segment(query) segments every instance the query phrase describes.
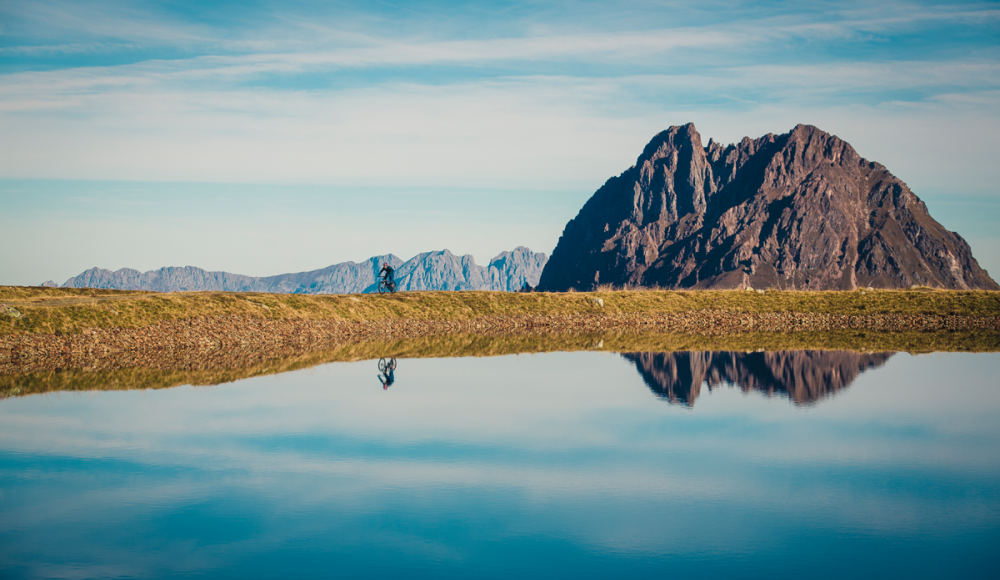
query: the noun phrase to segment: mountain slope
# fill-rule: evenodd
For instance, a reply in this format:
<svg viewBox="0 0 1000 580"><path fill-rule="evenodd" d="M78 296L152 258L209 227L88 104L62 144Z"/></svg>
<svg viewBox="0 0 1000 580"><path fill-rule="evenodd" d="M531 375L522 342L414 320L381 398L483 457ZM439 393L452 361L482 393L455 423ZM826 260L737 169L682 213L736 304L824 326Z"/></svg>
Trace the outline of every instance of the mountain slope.
<svg viewBox="0 0 1000 580"><path fill-rule="evenodd" d="M502 252L485 267L477 265L471 255L456 256L447 250L420 254L405 262L392 254L373 257L361 263L346 262L313 271L265 277L253 277L223 272L211 272L195 267L168 267L146 272L126 268L116 271L92 268L66 281L62 287L144 290L161 292L218 290L222 291L321 294L358 293L376 291L376 280L383 263L388 263L397 270L395 277L401 290L481 290L518 291L525 283L536 286L547 258L544 253L536 253L520 246L512 252Z"/></svg>
<svg viewBox="0 0 1000 580"><path fill-rule="evenodd" d="M957 234L946 230L930 216L924 203L882 165L862 159L849 144L812 126L800 125L787 134L767 136L726 146L711 142L705 148L692 123L662 132L649 143L633 167L607 181L568 224L541 277L539 290L589 289L603 284L676 288L736 288L745 287L822 290L872 286L882 288L906 288L917 285L957 289L1000 289L973 257L968 244Z"/></svg>

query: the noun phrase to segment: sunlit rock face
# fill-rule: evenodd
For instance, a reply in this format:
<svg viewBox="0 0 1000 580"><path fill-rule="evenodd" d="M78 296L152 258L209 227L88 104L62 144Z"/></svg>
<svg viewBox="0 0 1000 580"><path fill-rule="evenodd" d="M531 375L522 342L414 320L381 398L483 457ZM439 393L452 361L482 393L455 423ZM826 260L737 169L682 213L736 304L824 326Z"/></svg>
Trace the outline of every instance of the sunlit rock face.
<svg viewBox="0 0 1000 580"><path fill-rule="evenodd" d="M68 280L62 287L143 290L162 292L191 291L214 291L331 294L374 292L377 287L377 279L383 264L387 263L396 270L395 278L401 290L475 290L518 291L526 285L536 286L547 259L546 254L533 252L523 246L509 252L503 252L491 260L487 266L478 266L471 255L456 256L447 250L422 253L405 262L393 254L373 257L361 263L343 262L319 270L266 277L253 277L225 272L213 272L194 267L170 267L144 272L126 268L116 271L94 268Z"/></svg>
<svg viewBox="0 0 1000 580"><path fill-rule="evenodd" d="M631 168L606 182L567 225L540 279L539 290L591 289L602 284L675 288L853 289L858 287L905 288L916 285L955 289L1000 289L977 263L963 237L944 228L930 216L924 203L882 165L863 159L848 143L813 126L800 125L784 135L769 135L724 146L710 141L705 147L693 124L672 127L653 138Z"/></svg>
<svg viewBox="0 0 1000 580"><path fill-rule="evenodd" d="M809 404L830 396L847 387L863 372L883 365L894 353L859 353L851 351L813 351L740 352L694 352L626 353L621 356L633 362L646 384L656 395L673 403L693 406L703 386L707 386L709 390L724 385L736 386L745 392L756 391L770 396L777 395L786 396L796 404Z"/></svg>

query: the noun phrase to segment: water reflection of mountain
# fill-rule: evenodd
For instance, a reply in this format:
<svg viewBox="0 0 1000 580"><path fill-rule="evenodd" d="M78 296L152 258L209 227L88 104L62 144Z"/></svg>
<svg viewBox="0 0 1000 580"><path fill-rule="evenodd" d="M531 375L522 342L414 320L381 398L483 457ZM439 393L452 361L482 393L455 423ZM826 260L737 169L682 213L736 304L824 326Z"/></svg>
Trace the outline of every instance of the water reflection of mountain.
<svg viewBox="0 0 1000 580"><path fill-rule="evenodd" d="M889 352L865 354L849 351L806 350L800 351L753 352L663 352L625 353L621 355L636 364L637 369L649 388L658 396L671 402L693 406L703 384L710 390L725 383L737 386L745 392L756 391L772 395L776 393L786 396L797 404L809 404L836 393L850 385L857 376L866 370L882 366L894 353Z"/></svg>

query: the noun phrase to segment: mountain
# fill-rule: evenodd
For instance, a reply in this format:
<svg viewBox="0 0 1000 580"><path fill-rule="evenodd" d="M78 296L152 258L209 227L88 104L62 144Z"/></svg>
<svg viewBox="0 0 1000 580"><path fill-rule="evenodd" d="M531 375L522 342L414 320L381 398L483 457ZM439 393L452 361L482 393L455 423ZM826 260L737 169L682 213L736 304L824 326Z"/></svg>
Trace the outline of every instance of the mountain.
<svg viewBox="0 0 1000 580"><path fill-rule="evenodd" d="M447 250L423 253L405 262L393 255L375 256L361 263L345 262L314 271L265 277L253 277L223 272L211 272L195 267L168 267L146 272L126 268L116 271L92 268L66 281L62 287L146 290L162 292L215 290L241 292L328 294L372 292L376 290L376 280L383 263L388 263L396 270L395 278L401 290L481 290L518 291L526 284L536 286L547 259L545 253L536 253L523 246L509 252L502 252L485 267L477 265L471 255L456 256Z"/></svg>
<svg viewBox="0 0 1000 580"><path fill-rule="evenodd" d="M915 285L955 289L1000 289L973 257L969 245L957 234L946 230L930 216L924 203L882 165L863 159L848 143L815 127L800 124L787 134L766 136L725 146L710 141L705 148L693 124L672 127L653 138L631 168L606 182L567 225L542 274L538 290L590 289L603 284L673 288L700 288L853 289L858 287L905 288Z"/></svg>
<svg viewBox="0 0 1000 580"><path fill-rule="evenodd" d="M710 389L726 384L737 386L745 392L755 391L770 395L779 394L787 397L797 404L810 404L846 388L864 371L882 366L894 353L876 353L866 354L849 351L814 351L741 352L692 352L626 353L621 356L633 363L646 384L656 395L671 402L693 406L703 384Z"/></svg>

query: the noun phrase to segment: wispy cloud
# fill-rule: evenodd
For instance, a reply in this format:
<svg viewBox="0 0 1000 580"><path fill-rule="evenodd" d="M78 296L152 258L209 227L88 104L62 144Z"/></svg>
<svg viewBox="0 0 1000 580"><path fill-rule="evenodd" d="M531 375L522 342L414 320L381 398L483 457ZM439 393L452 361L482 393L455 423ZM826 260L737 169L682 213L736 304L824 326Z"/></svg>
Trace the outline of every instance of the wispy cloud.
<svg viewBox="0 0 1000 580"><path fill-rule="evenodd" d="M67 2L60 0L15 0L5 3L0 12L15 25L5 33L38 38L92 38L126 40L144 43L174 44L212 41L215 37L208 26L195 22L184 22L169 18L152 10L151 6L140 3L103 1Z"/></svg>
<svg viewBox="0 0 1000 580"><path fill-rule="evenodd" d="M937 5L920 3L811 5L777 15L765 10L743 10L747 17L727 19L728 7L702 12L699 18L676 19L661 6L643 4L650 18L634 20L632 27L611 30L606 24L621 7L608 7L603 11L575 11L565 5L558 14L589 13L589 20L565 26L544 25L531 16L496 23L474 22L466 10L454 15L455 25L431 27L408 22L397 13L393 18L375 17L356 7L344 6L336 12L313 9L293 13L247 8L246 15L223 23L197 18L197 14L167 13L151 4L112 1L70 2L45 0L12 2L0 11L21 22L22 35L102 39L95 43L70 42L45 44L36 48L98 44L129 49L135 45L168 46L197 51L250 54L289 50L347 66L511 59L584 58L604 51L626 58L679 47L697 46L704 47L751 43L760 44L793 37L811 40L850 39L873 33L895 33L939 27L947 22L988 27L1000 21L1000 10L983 3ZM337 45L355 50L329 53L321 48ZM15 47L21 54L30 54L31 45Z"/></svg>
<svg viewBox="0 0 1000 580"><path fill-rule="evenodd" d="M100 54L107 54L116 52L137 50L140 46L133 43L100 43L81 43L50 45L32 45L4 47L0 48L0 56L38 56L59 54L63 55Z"/></svg>

